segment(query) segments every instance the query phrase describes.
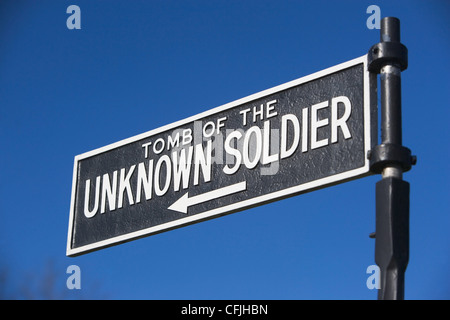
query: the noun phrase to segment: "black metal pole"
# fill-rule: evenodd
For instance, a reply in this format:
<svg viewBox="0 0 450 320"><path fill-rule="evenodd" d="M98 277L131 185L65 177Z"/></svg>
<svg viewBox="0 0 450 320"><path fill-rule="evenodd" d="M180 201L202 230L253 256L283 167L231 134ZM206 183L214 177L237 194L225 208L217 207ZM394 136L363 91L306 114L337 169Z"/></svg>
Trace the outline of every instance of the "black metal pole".
<svg viewBox="0 0 450 320"><path fill-rule="evenodd" d="M402 145L402 132L401 109L401 68L394 62L389 62L380 69L380 80L381 84L380 88L381 92L381 135L382 143L386 143ZM400 43L400 29L399 20L394 18L384 18L381 23L381 42L391 42Z"/></svg>
<svg viewBox="0 0 450 320"><path fill-rule="evenodd" d="M407 48L400 43L400 21L396 18L388 17L381 20L380 43L373 46L369 52L369 71L380 74L381 114L381 144L374 147L370 154L371 168L372 172L382 174L382 180L376 183L376 204L375 261L380 268L380 288L378 292L378 300L393 300L404 299L404 276L408 262L409 256L409 183L403 180L403 172L408 171L415 160L409 149L402 146L401 87L401 72L407 68Z"/></svg>

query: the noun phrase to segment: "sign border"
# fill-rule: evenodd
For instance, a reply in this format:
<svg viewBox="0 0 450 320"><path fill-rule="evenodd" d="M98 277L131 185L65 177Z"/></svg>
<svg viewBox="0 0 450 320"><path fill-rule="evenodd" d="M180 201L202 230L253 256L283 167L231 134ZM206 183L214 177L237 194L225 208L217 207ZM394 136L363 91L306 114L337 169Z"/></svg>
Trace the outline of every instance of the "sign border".
<svg viewBox="0 0 450 320"><path fill-rule="evenodd" d="M300 78L259 92L198 114L155 129L108 145L82 154L75 156L74 161L70 211L66 252L66 256L75 256L140 238L171 230L180 227L225 215L285 198L351 180L371 174L369 170L369 160L365 156L365 163L362 167L337 174L271 193L256 197L176 220L93 243L76 248L71 248L75 215L74 211L79 161L154 135L238 106L243 104L305 83L354 66L363 63L364 69L363 85L364 113L364 152L367 153L377 141L377 117L374 117L372 103L376 103L376 96L371 95L377 92L370 88L377 85L368 69L367 55L359 57Z"/></svg>

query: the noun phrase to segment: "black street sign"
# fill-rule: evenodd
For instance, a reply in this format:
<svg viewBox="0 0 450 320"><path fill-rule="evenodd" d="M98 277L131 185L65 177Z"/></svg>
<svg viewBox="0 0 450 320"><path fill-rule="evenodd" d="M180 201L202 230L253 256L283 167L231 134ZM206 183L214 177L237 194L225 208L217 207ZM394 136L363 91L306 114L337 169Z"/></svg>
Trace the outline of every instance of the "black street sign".
<svg viewBox="0 0 450 320"><path fill-rule="evenodd" d="M368 151L377 143L376 76L368 72L366 56L358 58L210 110L200 114L75 157L67 248L67 255L72 256L198 222L363 176L369 175Z"/></svg>

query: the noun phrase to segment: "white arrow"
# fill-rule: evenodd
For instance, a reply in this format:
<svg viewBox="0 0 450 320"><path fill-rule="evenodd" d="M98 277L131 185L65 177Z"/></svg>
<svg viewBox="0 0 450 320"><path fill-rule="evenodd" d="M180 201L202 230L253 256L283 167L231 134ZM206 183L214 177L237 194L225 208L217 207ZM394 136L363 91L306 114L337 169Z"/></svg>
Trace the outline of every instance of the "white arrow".
<svg viewBox="0 0 450 320"><path fill-rule="evenodd" d="M191 206L205 202L228 195L246 190L246 181L245 181L221 188L198 195L189 198L188 192L170 206L168 209L186 214L187 214L187 208Z"/></svg>

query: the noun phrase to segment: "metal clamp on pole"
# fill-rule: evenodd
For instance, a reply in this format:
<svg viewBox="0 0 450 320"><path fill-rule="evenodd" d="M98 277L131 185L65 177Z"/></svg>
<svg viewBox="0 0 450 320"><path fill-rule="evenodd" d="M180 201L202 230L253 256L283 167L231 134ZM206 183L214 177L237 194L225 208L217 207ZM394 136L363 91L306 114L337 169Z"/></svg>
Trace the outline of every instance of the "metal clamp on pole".
<svg viewBox="0 0 450 320"><path fill-rule="evenodd" d="M373 173L382 174L382 179L376 185L376 204L375 261L380 268L380 288L378 294L378 299L404 299L404 275L408 263L409 253L409 183L402 180L404 172L408 171L416 161L416 157L411 155L411 151L402 145L401 96L401 72L408 67L408 55L407 48L400 41L400 22L397 18L387 17L381 20L380 42L371 47L368 54L369 62L369 72L380 74L381 94L381 144L374 147L369 154L370 168Z"/></svg>

